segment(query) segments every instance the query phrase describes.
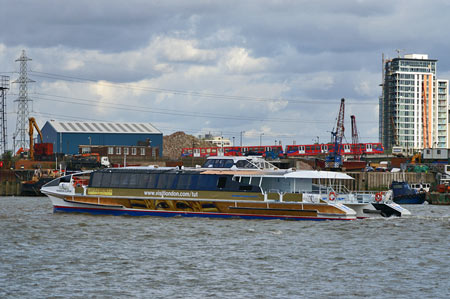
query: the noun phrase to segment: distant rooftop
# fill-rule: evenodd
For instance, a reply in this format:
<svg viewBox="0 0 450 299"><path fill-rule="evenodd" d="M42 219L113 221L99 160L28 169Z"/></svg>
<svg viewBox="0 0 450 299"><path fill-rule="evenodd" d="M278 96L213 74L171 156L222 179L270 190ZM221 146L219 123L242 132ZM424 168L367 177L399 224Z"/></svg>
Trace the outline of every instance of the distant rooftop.
<svg viewBox="0 0 450 299"><path fill-rule="evenodd" d="M51 120L47 122L59 133L109 133L132 134L161 134L162 132L157 129L150 123L135 123L125 122L127 123L119 122L72 122L68 121L64 122Z"/></svg>
<svg viewBox="0 0 450 299"><path fill-rule="evenodd" d="M406 54L405 53L404 58L412 59L415 59L428 60L428 54Z"/></svg>

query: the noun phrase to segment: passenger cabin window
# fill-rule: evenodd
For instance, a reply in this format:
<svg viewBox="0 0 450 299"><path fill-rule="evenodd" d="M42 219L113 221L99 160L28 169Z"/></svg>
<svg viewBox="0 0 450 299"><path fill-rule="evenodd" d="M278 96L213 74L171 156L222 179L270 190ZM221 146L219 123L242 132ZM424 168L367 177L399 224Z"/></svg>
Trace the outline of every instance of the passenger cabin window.
<svg viewBox="0 0 450 299"><path fill-rule="evenodd" d="M147 188L147 186L150 175L144 174L140 174L138 177L138 184L139 188L143 189Z"/></svg>
<svg viewBox="0 0 450 299"><path fill-rule="evenodd" d="M150 175L148 180L147 187L151 189L156 188L157 184L158 184L159 176L161 174L154 174Z"/></svg>
<svg viewBox="0 0 450 299"><path fill-rule="evenodd" d="M176 174L160 174L160 175L157 186L158 189L173 189L174 184L176 176L174 175Z"/></svg>
<svg viewBox="0 0 450 299"><path fill-rule="evenodd" d="M197 188L198 183L199 179L199 176L201 175L191 175L191 177L189 189L196 190Z"/></svg>
<svg viewBox="0 0 450 299"><path fill-rule="evenodd" d="M104 173L102 179L100 184L99 182L99 185L96 186L103 187L109 187L111 186L111 182L112 176L110 173Z"/></svg>
<svg viewBox="0 0 450 299"><path fill-rule="evenodd" d="M191 176L190 175L186 175L183 174L179 175L178 183L177 185L177 189L183 190L185 189L189 189L190 180Z"/></svg>
<svg viewBox="0 0 450 299"><path fill-rule="evenodd" d="M104 174L100 173L94 173L91 182L92 180L92 185L95 186L100 186L102 181L102 175Z"/></svg>
<svg viewBox="0 0 450 299"><path fill-rule="evenodd" d="M129 177L129 183L128 187L133 188L139 187L138 186L138 174L134 173L136 174L130 174Z"/></svg>
<svg viewBox="0 0 450 299"><path fill-rule="evenodd" d="M227 177L219 177L217 185L217 188L221 189L225 188L226 184Z"/></svg>
<svg viewBox="0 0 450 299"><path fill-rule="evenodd" d="M129 185L130 175L126 173L121 173L120 176L120 184L119 182L120 187L128 187Z"/></svg>
<svg viewBox="0 0 450 299"><path fill-rule="evenodd" d="M209 159L211 160L207 160L203 166L203 168L230 168L234 165L234 161L231 159Z"/></svg>
<svg viewBox="0 0 450 299"><path fill-rule="evenodd" d="M250 182L250 177L242 177L241 179L241 183L244 184L248 185Z"/></svg>
<svg viewBox="0 0 450 299"><path fill-rule="evenodd" d="M236 167L239 168L251 168L253 169L257 167L253 165L253 164L246 160L240 160L236 162Z"/></svg>
<svg viewBox="0 0 450 299"><path fill-rule="evenodd" d="M249 187L249 177L243 178L244 183L232 180L232 176L220 175L206 175L190 172L183 173L152 171L147 172L133 171L109 171L102 171L91 173L90 187L107 188L121 188L144 189L165 189L188 190L207 190L212 191L220 189L231 190L250 190L254 187ZM244 185L244 188L240 188L240 185Z"/></svg>
<svg viewBox="0 0 450 299"><path fill-rule="evenodd" d="M229 159L225 160L223 164L223 168L230 168L234 165L234 161L232 159Z"/></svg>
<svg viewBox="0 0 450 299"><path fill-rule="evenodd" d="M111 173L111 187L119 187L120 185L121 180L120 177L121 174L119 173Z"/></svg>
<svg viewBox="0 0 450 299"><path fill-rule="evenodd" d="M205 168L213 168L214 166L214 160L207 160L202 167Z"/></svg>

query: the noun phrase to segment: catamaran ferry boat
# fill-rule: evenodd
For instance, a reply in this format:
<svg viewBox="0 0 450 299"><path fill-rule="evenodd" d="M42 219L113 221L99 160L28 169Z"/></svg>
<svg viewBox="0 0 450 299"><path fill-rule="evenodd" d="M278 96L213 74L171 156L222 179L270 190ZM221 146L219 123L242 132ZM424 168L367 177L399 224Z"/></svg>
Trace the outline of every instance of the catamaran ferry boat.
<svg viewBox="0 0 450 299"><path fill-rule="evenodd" d="M334 201L331 197L321 198L323 189L312 183L314 179L330 180L352 179L345 174L336 172L281 170L259 157L210 157L202 167L191 168L175 167L141 167L109 168L60 177L43 186L41 191L51 199L55 212L83 212L95 214L127 215L138 216L169 216L264 219L309 220L352 220L378 214L376 207L360 203L364 207L357 213L353 208L339 200L340 194Z"/></svg>

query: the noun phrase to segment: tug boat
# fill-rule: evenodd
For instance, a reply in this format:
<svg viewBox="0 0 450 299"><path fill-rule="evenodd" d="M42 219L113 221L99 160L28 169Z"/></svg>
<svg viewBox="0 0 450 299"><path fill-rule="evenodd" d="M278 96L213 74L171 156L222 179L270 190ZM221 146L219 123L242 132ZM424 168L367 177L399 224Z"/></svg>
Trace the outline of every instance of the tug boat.
<svg viewBox="0 0 450 299"><path fill-rule="evenodd" d="M312 187L312 178L306 178L304 173L291 170L281 170L261 158L251 157L210 157L202 167L193 168L173 167L158 167L154 166L144 167L109 168L60 177L43 186L41 191L51 199L55 212L82 212L94 214L145 216L171 216L258 219L310 220L353 220L357 218L354 210L340 203L332 202L312 202L303 200L303 189ZM330 172L321 172L320 177L335 177L343 174Z"/></svg>
<svg viewBox="0 0 450 299"><path fill-rule="evenodd" d="M412 188L407 182L403 181L392 181L391 188L393 192L393 202L400 204L423 204L426 199L426 192L422 187L418 190Z"/></svg>

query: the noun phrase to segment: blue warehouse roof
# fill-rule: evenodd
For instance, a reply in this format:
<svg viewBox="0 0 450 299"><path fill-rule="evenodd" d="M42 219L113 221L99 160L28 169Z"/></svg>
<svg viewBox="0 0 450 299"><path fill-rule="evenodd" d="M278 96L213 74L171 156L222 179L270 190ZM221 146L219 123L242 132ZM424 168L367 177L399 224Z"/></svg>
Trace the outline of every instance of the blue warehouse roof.
<svg viewBox="0 0 450 299"><path fill-rule="evenodd" d="M114 122L82 122L64 121L66 122L52 120L47 122L54 128L57 133L97 133L138 134L162 134L162 132L157 129L150 123L134 123L126 122L128 123Z"/></svg>

